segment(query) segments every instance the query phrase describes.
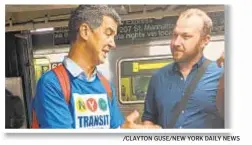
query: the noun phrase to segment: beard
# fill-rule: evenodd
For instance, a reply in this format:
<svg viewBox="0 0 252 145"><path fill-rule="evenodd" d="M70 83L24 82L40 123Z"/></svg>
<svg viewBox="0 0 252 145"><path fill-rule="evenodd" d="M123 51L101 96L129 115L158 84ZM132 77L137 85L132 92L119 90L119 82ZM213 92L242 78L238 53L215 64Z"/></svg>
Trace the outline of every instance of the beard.
<svg viewBox="0 0 252 145"><path fill-rule="evenodd" d="M178 63L185 63L189 62L199 55L201 52L202 54L200 47L200 43L199 41L191 51L185 51L188 49L184 48L174 48L172 52L173 58L174 61ZM181 47L183 47L182 45Z"/></svg>

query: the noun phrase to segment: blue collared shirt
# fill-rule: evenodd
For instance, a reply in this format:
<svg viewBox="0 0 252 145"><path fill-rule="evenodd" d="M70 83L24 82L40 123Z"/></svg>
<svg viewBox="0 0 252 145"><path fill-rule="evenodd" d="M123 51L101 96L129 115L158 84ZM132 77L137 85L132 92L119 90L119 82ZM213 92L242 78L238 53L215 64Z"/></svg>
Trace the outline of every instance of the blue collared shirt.
<svg viewBox="0 0 252 145"><path fill-rule="evenodd" d="M199 62L195 64L185 80L180 72L177 63L173 63L166 66L154 73L150 81L145 102L144 111L142 118L143 121L147 120L166 128L169 123L170 123L172 115L172 111L175 106L181 99L184 94L185 90L191 81L195 76L199 68L203 63L206 58L202 57ZM208 66L205 73L199 82L196 88L189 98L186 108L181 113L175 125L175 128L223 128L223 120L219 116L216 106L216 102L215 100L217 92L218 84L219 79L223 71L223 68L219 68L215 62L211 62Z"/></svg>

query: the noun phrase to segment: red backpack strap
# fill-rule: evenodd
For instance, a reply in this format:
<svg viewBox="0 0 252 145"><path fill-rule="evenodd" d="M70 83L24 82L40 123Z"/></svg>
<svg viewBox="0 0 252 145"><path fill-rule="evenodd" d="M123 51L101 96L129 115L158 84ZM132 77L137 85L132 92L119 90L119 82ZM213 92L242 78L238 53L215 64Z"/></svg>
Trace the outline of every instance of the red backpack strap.
<svg viewBox="0 0 252 145"><path fill-rule="evenodd" d="M109 98L111 102L112 100L112 92L109 82L103 75L98 72L97 75L99 79L104 87Z"/></svg>
<svg viewBox="0 0 252 145"><path fill-rule="evenodd" d="M31 128L36 128L34 129L39 128L40 128L39 125L36 115L35 111L33 109L32 114L32 121Z"/></svg>
<svg viewBox="0 0 252 145"><path fill-rule="evenodd" d="M58 79L62 90L65 98L65 100L67 103L68 105L70 102L70 95L71 91L69 90L71 90L69 77L67 72L64 66L62 64L60 65L59 65L53 69L53 71L56 75Z"/></svg>

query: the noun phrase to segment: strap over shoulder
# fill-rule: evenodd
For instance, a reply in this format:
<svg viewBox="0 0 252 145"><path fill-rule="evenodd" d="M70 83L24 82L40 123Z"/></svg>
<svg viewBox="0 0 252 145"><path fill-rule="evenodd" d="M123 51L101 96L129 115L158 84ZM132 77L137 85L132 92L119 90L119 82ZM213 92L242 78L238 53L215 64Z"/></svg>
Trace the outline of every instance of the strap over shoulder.
<svg viewBox="0 0 252 145"><path fill-rule="evenodd" d="M53 69L53 70L57 77L60 83L60 85L62 89L63 93L65 97L65 99L68 104L70 103L71 89L69 77L67 71L63 65L62 64L60 65ZM98 77L105 89L109 99L112 100L112 90L108 80L100 73L98 71L97 75Z"/></svg>
<svg viewBox="0 0 252 145"><path fill-rule="evenodd" d="M67 71L63 65L62 64L58 66L53 69L53 71L56 75L58 79L64 95L65 99L68 104L70 103L71 89L69 77Z"/></svg>
<svg viewBox="0 0 252 145"><path fill-rule="evenodd" d="M189 98L191 94L195 89L202 76L203 76L206 70L208 65L209 65L211 61L206 59L202 65L200 67L197 72L195 77L190 83L185 90L184 96L183 94L181 101L176 104L172 113L172 117L170 122L169 122L167 126L168 128L172 128L174 127L179 116L182 110L185 109Z"/></svg>
<svg viewBox="0 0 252 145"><path fill-rule="evenodd" d="M111 87L108 80L100 73L98 71L97 75L98 77L105 89L109 99L110 99L111 102L112 99L112 92Z"/></svg>

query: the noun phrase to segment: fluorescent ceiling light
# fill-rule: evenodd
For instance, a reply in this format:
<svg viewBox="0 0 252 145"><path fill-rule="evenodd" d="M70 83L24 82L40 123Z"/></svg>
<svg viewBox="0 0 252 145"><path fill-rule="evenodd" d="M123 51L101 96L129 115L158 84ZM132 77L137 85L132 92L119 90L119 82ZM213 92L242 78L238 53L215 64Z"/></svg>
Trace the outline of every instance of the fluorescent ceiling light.
<svg viewBox="0 0 252 145"><path fill-rule="evenodd" d="M34 32L40 32L53 31L55 29L52 27L50 28L41 28L33 30L31 30L32 34Z"/></svg>

